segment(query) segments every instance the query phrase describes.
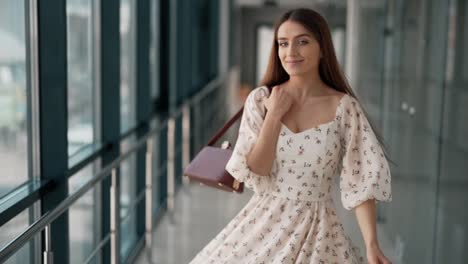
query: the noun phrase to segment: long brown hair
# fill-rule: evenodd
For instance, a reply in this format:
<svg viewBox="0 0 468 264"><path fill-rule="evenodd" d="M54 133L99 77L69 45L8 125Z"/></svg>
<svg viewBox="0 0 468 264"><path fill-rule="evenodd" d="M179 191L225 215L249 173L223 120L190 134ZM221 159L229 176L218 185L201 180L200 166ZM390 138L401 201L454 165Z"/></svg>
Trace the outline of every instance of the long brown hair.
<svg viewBox="0 0 468 264"><path fill-rule="evenodd" d="M338 91L343 92L355 98L361 106L365 115L369 122L378 140L384 151L384 153L388 160L393 163L388 157L383 139L381 135L375 128L370 119L368 114L351 88L345 76L341 70L336 56L328 24L324 18L317 12L311 9L303 8L298 8L286 12L275 25L274 36L272 47L266 72L261 82L261 86L267 86L270 91L275 86L283 83L289 80L289 76L283 67L277 52L279 47L277 40L279 27L286 21L292 21L300 24L306 28L315 37L319 44L322 56L319 62L319 74L322 81L329 86Z"/></svg>

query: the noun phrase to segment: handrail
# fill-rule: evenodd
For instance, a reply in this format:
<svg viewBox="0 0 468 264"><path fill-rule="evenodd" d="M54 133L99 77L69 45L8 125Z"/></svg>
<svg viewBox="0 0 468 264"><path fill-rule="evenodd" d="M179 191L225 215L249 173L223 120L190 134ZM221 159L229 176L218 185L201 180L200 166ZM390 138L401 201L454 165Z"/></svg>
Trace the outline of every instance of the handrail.
<svg viewBox="0 0 468 264"><path fill-rule="evenodd" d="M224 78L220 76L216 79L215 79L206 85L201 91L185 102L178 108L174 111L169 113L167 119L163 120L164 121L158 120L155 128L149 130L143 137L138 140L136 144L105 167L85 184L64 200L52 210L47 212L32 224L28 228L0 250L0 263L4 262L34 237L37 233L41 231L70 208L72 204L82 197L83 195L97 184L110 176L113 170L119 167L122 162L135 152L144 146L151 137L162 129L167 125L169 120L173 120L183 113L182 110L184 107L191 106L196 103L218 87L222 82Z"/></svg>

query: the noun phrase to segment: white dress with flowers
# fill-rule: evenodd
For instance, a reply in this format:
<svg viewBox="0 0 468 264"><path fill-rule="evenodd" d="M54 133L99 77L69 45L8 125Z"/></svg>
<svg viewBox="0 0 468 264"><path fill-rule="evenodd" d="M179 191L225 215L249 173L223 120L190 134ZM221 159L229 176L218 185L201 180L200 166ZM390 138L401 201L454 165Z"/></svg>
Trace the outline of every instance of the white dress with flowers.
<svg viewBox="0 0 468 264"><path fill-rule="evenodd" d="M270 95L267 86L254 88L247 97L236 143L226 169L230 174L254 191L254 195L239 213L192 259L191 264L257 264L276 263L280 264L363 263L364 259L359 250L345 233L335 208L331 193L333 179L339 175L339 181L342 205L349 210L369 199L373 198L379 201L391 201L391 176L386 158L366 118L358 101L347 93L342 97L337 107L334 120L297 133L292 132L282 123L277 143L276 157L269 175L259 175L250 170L246 163L246 155L252 148L258 137L266 111L262 101Z"/></svg>

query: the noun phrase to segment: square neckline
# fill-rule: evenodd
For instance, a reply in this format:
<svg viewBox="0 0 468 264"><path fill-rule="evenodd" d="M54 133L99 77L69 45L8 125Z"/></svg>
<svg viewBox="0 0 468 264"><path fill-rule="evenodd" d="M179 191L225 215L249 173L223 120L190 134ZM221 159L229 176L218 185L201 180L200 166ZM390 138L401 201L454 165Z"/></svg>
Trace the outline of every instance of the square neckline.
<svg viewBox="0 0 468 264"><path fill-rule="evenodd" d="M327 122L322 123L306 129L302 131L298 132L294 132L290 129L280 120L280 122L281 126L287 130L289 132L294 135L299 135L314 129L317 129L323 126L329 125L335 122L337 118L339 110L341 107L344 97L348 96L348 94L346 92L339 100L338 104L335 110L335 113L333 119Z"/></svg>

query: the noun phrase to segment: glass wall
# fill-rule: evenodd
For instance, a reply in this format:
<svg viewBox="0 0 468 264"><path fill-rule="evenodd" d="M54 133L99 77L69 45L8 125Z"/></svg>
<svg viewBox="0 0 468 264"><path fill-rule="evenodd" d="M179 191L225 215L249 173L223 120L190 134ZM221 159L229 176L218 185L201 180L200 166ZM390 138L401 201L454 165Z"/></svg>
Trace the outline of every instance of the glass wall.
<svg viewBox="0 0 468 264"><path fill-rule="evenodd" d="M160 4L159 0L150 0L150 35L151 33L150 40L150 77L151 85L150 83L151 89L151 96L154 100L160 96L159 75L159 66L160 48L159 44L160 36L160 31L159 27L160 25L159 20Z"/></svg>
<svg viewBox="0 0 468 264"><path fill-rule="evenodd" d="M218 27L218 21L219 5L218 1L201 0L197 1L190 1L189 6L183 1L179 1L178 14L180 17L178 20L180 24L179 29L180 39L186 39L190 36L184 36L184 30L190 24L191 35L189 39L191 44L190 47L186 47L184 42L180 42L177 46L179 50L186 50L191 56L191 61L188 65L191 72L190 78L191 80L191 89L183 92L179 95L178 102L182 101L185 97L197 91L218 73ZM181 58L182 62L186 62L186 58ZM186 17L188 13L188 18Z"/></svg>
<svg viewBox="0 0 468 264"><path fill-rule="evenodd" d="M68 152L70 156L81 150L88 145L94 142L95 105L94 86L96 70L94 61L95 57L95 46L94 33L96 24L93 9L93 1L89 0L67 0L67 62L68 72L67 76L68 80Z"/></svg>
<svg viewBox="0 0 468 264"><path fill-rule="evenodd" d="M435 236L434 229L436 218L437 183L440 166L440 128L442 124L442 114L444 83L444 68L446 53L447 4L439 1L395 1L389 10L395 12L389 14L395 23L387 36L387 45L388 59L384 74L385 78L384 102L385 130L390 152L396 164L392 169L393 177L392 182L394 202L382 210L382 219L393 239L397 257L404 263L432 263Z"/></svg>
<svg viewBox="0 0 468 264"><path fill-rule="evenodd" d="M135 108L136 100L136 65L136 0L120 0L120 15L121 55L120 59L121 75L120 92L121 100L120 98L121 106L121 131L125 132L132 128L136 125L136 106Z"/></svg>
<svg viewBox="0 0 468 264"><path fill-rule="evenodd" d="M0 7L0 133L0 198L8 199L15 194L13 190L32 178L31 167L31 162L28 158L31 148L31 141L28 137L28 130L31 129L28 120L28 111L30 111L28 104L28 86L27 71L28 67L26 63L27 52L26 17L25 1L7 0L0 0ZM4 247L14 238L23 232L27 227L32 219L33 206L24 210L9 221L0 227L0 248ZM28 263L33 261L33 242L27 244L9 259L9 263Z"/></svg>
<svg viewBox="0 0 468 264"><path fill-rule="evenodd" d="M126 258L135 244L137 239L136 224L136 184L136 155L133 154L123 162L120 169L120 200L121 234L121 254L123 258ZM126 152L136 141L136 137L132 137L121 144L121 151Z"/></svg>
<svg viewBox="0 0 468 264"><path fill-rule="evenodd" d="M121 54L120 62L121 72L120 93L121 111L121 132L124 133L136 126L136 49L136 0L120 0L120 20ZM120 178L121 228L122 233L121 238L121 254L124 259L128 256L137 239L136 228L136 211L132 203L134 203L136 198L136 156L134 154L124 162L120 168ZM133 136L121 144L121 151L125 153L136 141L136 137Z"/></svg>
<svg viewBox="0 0 468 264"><path fill-rule="evenodd" d="M468 56L465 48L468 41L466 28L468 4L464 1L409 0L392 1L349 1L355 5L358 14L354 22L358 23L357 70L355 89L362 98L374 121L383 132L391 159L396 163L392 165L392 180L393 202L378 205L378 223L390 245L392 261L396 263L465 263L467 258L468 216L462 205L468 201L466 163L468 156L466 135L468 131L464 121L467 117L467 76Z"/></svg>
<svg viewBox="0 0 468 264"><path fill-rule="evenodd" d="M99 233L100 213L97 202L99 199L99 184L98 187L93 188L85 194L73 204L69 210L69 236L70 240L69 244L70 248L70 263L84 263L90 256L90 255L100 241ZM96 170L93 164L86 167L69 179L69 193L71 194L81 187L90 180ZM98 250L98 257L100 252Z"/></svg>
<svg viewBox="0 0 468 264"><path fill-rule="evenodd" d="M12 240L22 233L29 225L29 221L30 209L26 209L4 225L0 226L0 248L2 248L9 244L11 240ZM11 257L9 259L8 263L14 264L31 263L34 259L33 255L30 254L34 251L31 250L34 249L34 242L32 241L24 246Z"/></svg>
<svg viewBox="0 0 468 264"><path fill-rule="evenodd" d="M449 17L449 26L445 35L448 39L445 78L444 111L444 119L442 136L441 165L437 204L438 208L437 217L435 263L466 263L468 256L468 211L465 207L468 203L468 122L468 74L468 52L466 48L468 44L468 1L459 0L450 2L448 13Z"/></svg>
<svg viewBox="0 0 468 264"><path fill-rule="evenodd" d="M97 112L96 84L97 73L96 60L98 47L96 43L95 35L98 25L96 17L96 2L91 0L67 0L66 4L67 24L67 66L68 130L67 134L68 140L68 155L74 160L79 160L90 154L95 150L93 146L96 141L96 120ZM69 211L69 229L70 263L83 263L89 256L94 249L99 240L99 214L96 210L98 201L96 187L89 191L72 206ZM69 194L73 193L90 179L97 169L91 164L71 177L69 181Z"/></svg>
<svg viewBox="0 0 468 264"><path fill-rule="evenodd" d="M0 171L2 176L0 178L0 198L7 193L28 180L28 140L27 135L28 127L27 116L28 106L27 102L26 45L25 20L25 10L24 1L6 0L0 1L0 110Z"/></svg>

